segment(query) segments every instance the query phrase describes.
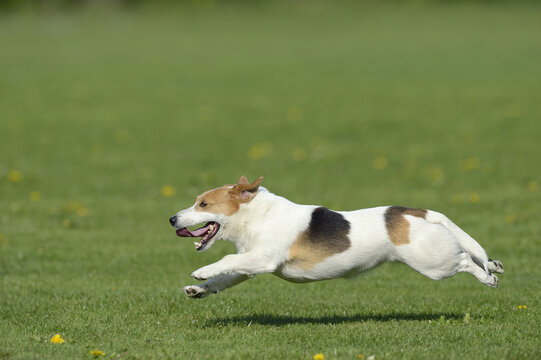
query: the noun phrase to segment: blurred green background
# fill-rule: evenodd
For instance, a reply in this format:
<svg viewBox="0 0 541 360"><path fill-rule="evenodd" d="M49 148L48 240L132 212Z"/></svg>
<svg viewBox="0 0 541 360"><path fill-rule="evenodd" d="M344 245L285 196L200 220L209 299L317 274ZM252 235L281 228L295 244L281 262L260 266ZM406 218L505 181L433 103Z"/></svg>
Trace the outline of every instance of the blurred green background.
<svg viewBox="0 0 541 360"><path fill-rule="evenodd" d="M320 351L329 359L375 354L377 358L506 358L539 358L541 272L539 227L541 168L541 4L534 2L342 2L320 1L282 2L223 2L204 0L180 3L3 1L0 18L0 292L0 358L90 358L90 350L101 349L111 358L311 358ZM482 243L489 256L503 261L506 270L496 291L484 287L468 274L435 283L400 265L385 265L357 279L295 285L265 275L203 301L188 301L180 287L195 283L188 274L234 250L232 243L218 242L208 253L196 253L191 242L177 238L166 220L177 211L192 204L197 193L237 180L240 175L265 176L264 187L293 201L344 210L391 204L434 209L443 212ZM57 346L48 340L60 333L67 341Z"/></svg>

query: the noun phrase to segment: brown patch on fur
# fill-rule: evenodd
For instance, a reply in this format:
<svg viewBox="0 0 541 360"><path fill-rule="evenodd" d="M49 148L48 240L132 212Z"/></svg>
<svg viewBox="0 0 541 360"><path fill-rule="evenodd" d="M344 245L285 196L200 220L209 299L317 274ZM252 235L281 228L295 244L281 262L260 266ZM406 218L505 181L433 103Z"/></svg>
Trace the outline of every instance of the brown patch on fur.
<svg viewBox="0 0 541 360"><path fill-rule="evenodd" d="M426 218L427 210L422 209L410 208L399 206L391 206L386 211L384 215L385 225L390 239L396 246L410 243L409 234L410 224L404 215L410 215L422 218Z"/></svg>
<svg viewBox="0 0 541 360"><path fill-rule="evenodd" d="M322 249L315 247L310 246L307 234L303 231L298 237L295 243L291 247L289 251L289 256L288 263L292 265L300 268L304 270L308 270L334 253L328 252Z"/></svg>
<svg viewBox="0 0 541 360"><path fill-rule="evenodd" d="M301 269L308 270L331 255L337 254L347 250L352 245L348 236L350 231L350 223L339 213L320 207L313 211L310 223L308 229L299 234L296 241L289 250L288 263Z"/></svg>
<svg viewBox="0 0 541 360"><path fill-rule="evenodd" d="M254 183L250 184L245 176L241 176L237 185L228 185L205 192L197 197L195 209L196 211L216 213L230 216L237 212L241 203L245 203L251 201L256 195L263 178L263 177L258 178ZM202 207L201 204L207 204Z"/></svg>

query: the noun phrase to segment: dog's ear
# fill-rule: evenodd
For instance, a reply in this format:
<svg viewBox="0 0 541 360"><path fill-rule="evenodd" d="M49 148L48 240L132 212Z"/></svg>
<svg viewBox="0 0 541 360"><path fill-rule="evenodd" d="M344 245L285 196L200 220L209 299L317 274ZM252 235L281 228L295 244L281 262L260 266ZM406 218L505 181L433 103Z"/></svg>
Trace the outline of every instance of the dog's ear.
<svg viewBox="0 0 541 360"><path fill-rule="evenodd" d="M247 180L245 177L247 184L241 183L240 182L232 188L230 189L229 193L234 196L239 198L241 202L247 202L251 200L256 194L259 188L262 181L263 181L263 177L260 177L251 184Z"/></svg>
<svg viewBox="0 0 541 360"><path fill-rule="evenodd" d="M250 184L246 176L242 175L244 176L241 176L238 182L238 184L242 185L246 185Z"/></svg>

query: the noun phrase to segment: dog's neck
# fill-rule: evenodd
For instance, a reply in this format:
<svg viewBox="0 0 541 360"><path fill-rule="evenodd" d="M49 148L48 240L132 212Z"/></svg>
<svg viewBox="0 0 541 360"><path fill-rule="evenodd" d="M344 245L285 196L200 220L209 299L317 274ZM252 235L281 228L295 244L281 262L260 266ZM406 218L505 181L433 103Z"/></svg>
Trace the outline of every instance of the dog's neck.
<svg viewBox="0 0 541 360"><path fill-rule="evenodd" d="M238 211L229 220L223 230L222 239L232 241L240 252L244 252L250 250L249 245L252 246L257 243L257 237L260 233L261 226L263 222L267 221L273 217L275 211L278 211L288 204L295 205L287 200L270 192L266 188L261 188L258 193L250 202L241 205Z"/></svg>

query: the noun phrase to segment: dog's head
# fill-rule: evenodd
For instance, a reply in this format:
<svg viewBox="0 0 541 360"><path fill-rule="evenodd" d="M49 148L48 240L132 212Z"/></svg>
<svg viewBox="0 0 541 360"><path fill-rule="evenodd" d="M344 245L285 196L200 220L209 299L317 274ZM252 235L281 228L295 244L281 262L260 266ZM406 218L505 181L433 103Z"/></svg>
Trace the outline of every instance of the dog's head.
<svg viewBox="0 0 541 360"><path fill-rule="evenodd" d="M176 230L176 234L181 237L201 237L200 241L194 243L198 251L204 251L211 247L215 240L220 234L222 227L226 226L230 219L239 209L244 204L248 203L256 196L263 178L259 178L251 184L245 176L241 176L237 184L233 185L225 185L221 187L207 191L197 197L194 205L189 208L180 211L169 219L170 223ZM202 227L192 231L186 227L202 223L206 224Z"/></svg>

